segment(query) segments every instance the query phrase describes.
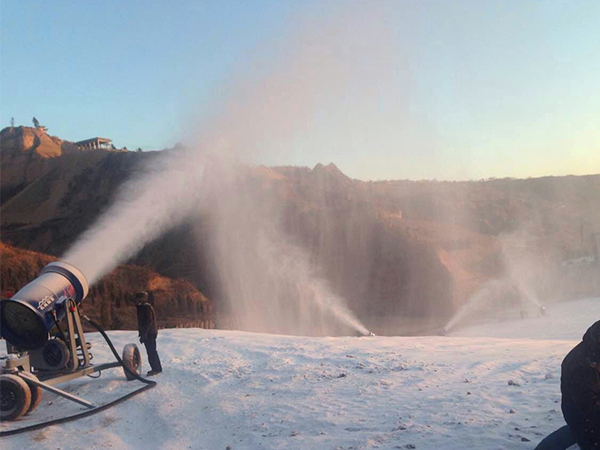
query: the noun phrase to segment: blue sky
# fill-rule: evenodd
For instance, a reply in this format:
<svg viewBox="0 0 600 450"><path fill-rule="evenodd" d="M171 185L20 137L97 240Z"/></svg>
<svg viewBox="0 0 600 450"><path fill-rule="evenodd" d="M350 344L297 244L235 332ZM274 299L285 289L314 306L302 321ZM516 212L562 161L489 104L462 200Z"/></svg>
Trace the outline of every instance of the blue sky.
<svg viewBox="0 0 600 450"><path fill-rule="evenodd" d="M351 177L363 179L466 179L600 173L600 2L594 0L484 1L340 1L327 3L312 1L173 1L165 2L99 1L93 2L0 0L0 126L7 126L13 116L17 124L29 125L34 114L51 134L74 141L94 136L111 137L118 147L160 149L185 139L203 140L219 113L226 116L217 128L230 143L256 153L258 163L307 165L334 162Z"/></svg>

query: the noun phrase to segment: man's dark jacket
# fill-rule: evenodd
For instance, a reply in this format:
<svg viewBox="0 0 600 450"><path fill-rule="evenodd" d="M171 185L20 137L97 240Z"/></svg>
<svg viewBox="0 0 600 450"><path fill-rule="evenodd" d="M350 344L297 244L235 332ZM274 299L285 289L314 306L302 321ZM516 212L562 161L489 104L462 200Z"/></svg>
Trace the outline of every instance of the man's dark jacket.
<svg viewBox="0 0 600 450"><path fill-rule="evenodd" d="M600 449L600 320L589 328L583 337L582 341L566 356L562 364L561 388L562 394L562 409L564 417L581 450Z"/></svg>
<svg viewBox="0 0 600 450"><path fill-rule="evenodd" d="M139 335L143 343L146 341L148 337L157 337L157 332L156 317L153 309L151 305L147 302L137 306L137 314Z"/></svg>

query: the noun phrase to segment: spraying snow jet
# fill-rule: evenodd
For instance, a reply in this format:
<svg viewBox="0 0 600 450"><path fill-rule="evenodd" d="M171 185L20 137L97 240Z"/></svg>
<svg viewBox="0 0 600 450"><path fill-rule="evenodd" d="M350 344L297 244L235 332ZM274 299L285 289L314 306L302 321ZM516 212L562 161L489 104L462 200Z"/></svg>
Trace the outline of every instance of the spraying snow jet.
<svg viewBox="0 0 600 450"><path fill-rule="evenodd" d="M100 220L87 231L65 255L64 259L82 270L91 284L134 255L146 244L185 219L197 207L204 177L203 170L204 162L203 153L179 152L163 154L140 169L139 173L121 187L115 203L101 216Z"/></svg>
<svg viewBox="0 0 600 450"><path fill-rule="evenodd" d="M252 169L198 148L193 151L180 151L161 155L143 168L140 174L122 187L117 201L100 219L67 253L64 259L80 268L93 283L120 263L135 255L144 245L172 227L198 213L212 218L214 226L210 233L218 274L225 300L232 300L231 312L243 318L242 325L245 329L296 334L340 334L349 329L368 334L367 330L345 305L343 300L330 289L326 281L318 276L306 252L281 231L278 212L270 190L252 190L240 185L240 180L246 180Z"/></svg>
<svg viewBox="0 0 600 450"><path fill-rule="evenodd" d="M530 248L528 243L532 241L532 236L526 231L526 226L522 225L521 229L499 237L502 249L501 256L504 269L502 278L492 279L479 288L459 310L444 328L445 333L469 321L487 319L497 319L508 318L519 309L523 317L528 316L531 308L533 315L545 314L545 308L539 299L540 293L549 283L551 272L543 257L534 251L534 247Z"/></svg>
<svg viewBox="0 0 600 450"><path fill-rule="evenodd" d="M277 173L266 168L250 169L221 166L219 176L213 168L211 176L219 179L218 187L207 199L208 207L204 216L208 221L210 250L216 271L214 278L219 279L219 297L226 312L235 316L240 327L252 331L265 331L282 334L313 335L349 334L357 331L368 334L365 328L319 273L319 268L311 261L309 253L289 235L283 231L284 202L277 179L268 180Z"/></svg>
<svg viewBox="0 0 600 450"><path fill-rule="evenodd" d="M246 325L257 331L273 330L298 334L333 333L342 326L364 334L368 332L322 278L306 252L281 230L281 208L262 189L249 194L241 182L257 159L271 161L279 159L279 149L295 149L295 139L300 135L315 143L320 136L309 136L321 118L327 118L326 127L339 130L337 146L342 146L357 137L348 130L365 130L366 124L396 124L398 119L385 106L397 103L390 81L397 68L391 64L391 30L385 26L385 8L346 2L321 6L323 10L295 21L299 27L283 39L277 39L267 58L257 58L260 64L252 64L227 88L230 98L216 98L212 109L190 135L186 150L170 151L156 158L122 187L115 203L100 219L67 253L63 259L82 269L91 283L134 255L146 244L172 227L196 214L209 215L212 225L209 236L222 295L233 311L248 319ZM358 93L349 104L347 92ZM366 129L365 135L372 136L381 134ZM340 123L331 123L332 118L340 118Z"/></svg>
<svg viewBox="0 0 600 450"><path fill-rule="evenodd" d="M499 305L503 299L511 297L510 289L507 283L501 280L491 280L483 286L473 295L469 299L458 311L443 329L445 334L463 322L476 316L480 318L487 313L493 312L500 307Z"/></svg>

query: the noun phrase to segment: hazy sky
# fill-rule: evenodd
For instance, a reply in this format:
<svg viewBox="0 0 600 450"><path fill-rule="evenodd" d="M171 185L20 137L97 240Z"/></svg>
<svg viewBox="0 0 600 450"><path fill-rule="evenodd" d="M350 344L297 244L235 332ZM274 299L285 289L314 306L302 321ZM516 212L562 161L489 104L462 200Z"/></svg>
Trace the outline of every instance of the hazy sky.
<svg viewBox="0 0 600 450"><path fill-rule="evenodd" d="M209 134L212 115L223 114L228 118L212 131L239 146L248 141L248 152L262 150L256 162L302 165L334 162L349 176L362 179L466 179L600 173L600 2L571 0L351 1L195 1L34 1L0 0L0 126L8 126L13 116L17 124L30 125L34 114L55 136L74 141L96 136L110 137L118 147L161 149L193 135L198 140Z"/></svg>

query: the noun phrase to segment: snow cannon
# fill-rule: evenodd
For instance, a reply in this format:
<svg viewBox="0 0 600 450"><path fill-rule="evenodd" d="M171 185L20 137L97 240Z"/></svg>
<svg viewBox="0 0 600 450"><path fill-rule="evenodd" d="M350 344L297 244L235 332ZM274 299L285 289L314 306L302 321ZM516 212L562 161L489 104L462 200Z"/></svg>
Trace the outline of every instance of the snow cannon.
<svg viewBox="0 0 600 450"><path fill-rule="evenodd" d="M0 302L0 332L3 338L13 345L21 349L30 350L42 347L48 340L50 331L66 314L66 303L70 298L78 306L87 295L89 290L88 283L84 275L76 267L64 262L52 262L43 268L39 276L20 290L9 299L5 299Z"/></svg>
<svg viewBox="0 0 600 450"><path fill-rule="evenodd" d="M357 331L355 336L358 337L374 337L376 336L374 333L367 330L367 332L365 332Z"/></svg>
<svg viewBox="0 0 600 450"><path fill-rule="evenodd" d="M93 409L93 404L60 389L53 385L122 365L128 380L139 378L142 362L139 350L135 344L128 344L124 346L122 359L117 357L117 362L92 365L91 344L86 342L83 330L82 319L78 307L88 294L89 286L84 274L71 264L59 261L50 263L42 269L39 276L21 289L11 297L0 300L0 336L6 340L7 355L0 370L0 420L13 420L32 411L40 404L42 388ZM83 316L94 328L99 326L93 321Z"/></svg>

